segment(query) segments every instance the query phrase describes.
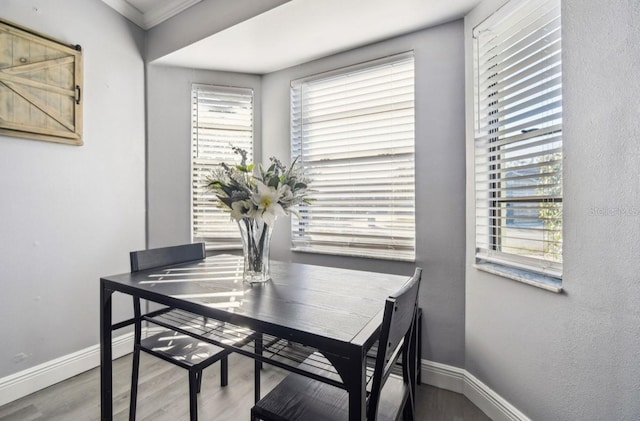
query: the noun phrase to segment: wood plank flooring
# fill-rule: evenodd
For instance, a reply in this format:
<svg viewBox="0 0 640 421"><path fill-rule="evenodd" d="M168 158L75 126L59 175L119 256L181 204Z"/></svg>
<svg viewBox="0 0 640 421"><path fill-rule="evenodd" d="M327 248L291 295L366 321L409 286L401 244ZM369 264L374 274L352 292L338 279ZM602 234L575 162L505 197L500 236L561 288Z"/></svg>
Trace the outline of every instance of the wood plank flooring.
<svg viewBox="0 0 640 421"><path fill-rule="evenodd" d="M100 400L99 369L97 368L0 407L0 421L91 421L100 419ZM141 360L137 417L138 421L167 421L188 420L188 384L187 371L142 353ZM229 386L223 388L219 387L220 379L219 364L215 364L206 370L203 378L202 391L199 397L199 420L234 421L249 420L249 410L253 403L253 360L234 354L229 358ZM462 395L422 384L417 392L417 421L486 421L490 419ZM113 361L114 420L128 420L131 362L131 355ZM286 375L285 371L267 365L261 374L263 395Z"/></svg>

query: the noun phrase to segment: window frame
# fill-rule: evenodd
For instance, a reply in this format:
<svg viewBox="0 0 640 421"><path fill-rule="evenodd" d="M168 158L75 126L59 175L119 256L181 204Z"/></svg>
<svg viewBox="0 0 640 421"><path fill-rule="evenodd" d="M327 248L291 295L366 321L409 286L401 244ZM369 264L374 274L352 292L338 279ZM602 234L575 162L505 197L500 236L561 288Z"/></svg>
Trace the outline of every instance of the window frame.
<svg viewBox="0 0 640 421"><path fill-rule="evenodd" d="M415 262L416 254L415 187L415 61L413 50L326 72L291 81L291 149L292 159L299 159L312 181L310 187L312 191L311 198L315 200L311 205L300 207L299 212L302 218L293 220L291 226L291 251L301 252ZM365 242L367 238L375 236L370 228L367 233L356 233L355 222L345 217L347 211L336 211L335 224L345 223L343 228L331 227L332 222L323 221L314 226L319 230L314 234L309 231L315 215L317 222L322 218L321 211L316 210L322 205L331 206L327 204L328 191L335 187L325 183L325 187L320 187L321 182L315 178L313 171L323 171L320 167L324 165L324 171L331 171L331 162L337 162L338 158L332 157L321 159L311 157L310 136L304 136L302 127L311 127L313 119L308 114L313 108L309 99L306 110L302 93L306 86L324 84L328 86L341 80L351 81L349 85L331 95L348 95L347 91L353 88L352 82L359 76L366 78L368 72L374 72L387 67L398 66L411 62L410 78L411 82L411 115L410 144L410 167L411 187L407 194L410 198L411 205L407 205L406 215L409 221L406 229L411 232L409 240L401 229L397 229L397 238L390 236L380 237L380 242ZM348 108L349 118L363 117L363 127L370 127L372 122L365 121L364 111ZM384 211L377 217L373 209L374 229L384 230L380 221L384 220ZM367 151L363 150L359 156L355 155L350 159L357 163L366 161ZM348 101L350 97L327 101L327 111L342 101ZM372 214L358 213L352 210L352 219L359 217L370 219ZM324 123L332 123L340 119L330 120L326 113ZM344 139L356 139L348 134L344 134ZM394 194L389 200L399 203ZM393 225L393 215L386 218ZM345 174L345 170L335 169L340 174ZM348 192L344 192L344 196L353 197ZM319 116L322 112L318 110L315 116ZM343 148L336 153L345 153ZM303 114L306 122L301 122ZM336 163L336 167L346 164ZM343 183L347 180L354 180L341 178ZM361 232L368 231L360 227ZM396 141L399 147L402 142ZM371 160L379 159L371 156ZM399 227L401 222L395 222ZM326 160L325 164L318 163ZM355 192L357 187L352 187ZM344 185L340 188L349 187ZM388 243L384 244L386 238ZM401 153L396 154L401 157Z"/></svg>
<svg viewBox="0 0 640 421"><path fill-rule="evenodd" d="M232 220L228 211L221 206L213 193L205 190L203 182L198 183L195 166L201 167L199 180L203 181L207 177L204 173L223 162L233 165L240 163L240 156L232 151L232 146L239 146L248 151L248 160L252 162L255 151L255 93L253 88L196 83L191 85L191 134L190 145L191 149L190 160L190 234L192 242L205 242L206 250L231 250L242 249L240 233L236 222ZM218 149L214 156L199 156L200 134L196 121L199 117L197 110L199 97L198 92L215 96L221 96L236 97L236 100L231 99L222 106L222 100L216 105L237 110L242 110L244 100L249 99L250 111L249 125L250 129L243 131L242 127L247 121L228 122L224 119L218 119L218 125L213 124L208 129L218 131L219 137L228 132L229 139L210 142ZM205 212L212 213L217 221L216 227L222 228L213 231L215 236L196 236L197 224L196 206ZM250 133L250 141L233 142L233 133L242 137L243 133ZM205 201L211 205L197 204L198 199ZM206 163L196 162L198 159L211 161ZM240 115L239 112L232 115Z"/></svg>
<svg viewBox="0 0 640 421"><path fill-rule="evenodd" d="M562 100L561 89L562 81L560 0L540 0L533 2L511 0L472 29L473 91L473 161L475 212L475 267L499 275L559 292L562 282ZM539 212L535 220L543 223L542 235L546 240L547 230L551 236L549 257L539 258L502 250L515 247L503 246L509 237L503 231L510 220L533 221L529 213L535 210ZM540 62L521 64L516 60L530 59L516 56L540 40L539 28L533 26L533 18L521 27L512 26L503 32L495 30L501 23L532 11L541 15L547 13L557 19L556 39L551 41L549 48L538 48L544 55ZM501 82L521 72L531 78L523 79L521 104L519 96L500 94L497 87L491 92L489 79L490 59L481 63L480 43L479 38L493 29L493 38L504 38L499 42L508 45L494 52L496 74ZM520 41L508 44L507 39L521 29L525 35L519 35L522 40L532 36L533 42L517 51L506 52ZM528 150L531 161L508 166L510 160L514 161L518 151ZM546 60L559 67L548 72L552 75L547 81L545 71L535 70L534 64L546 65ZM514 130L522 123L520 138L506 132ZM516 113L530 113L532 117L519 117ZM485 75L482 79L480 70L484 65ZM530 55L538 61L538 52ZM516 209L522 213L514 217ZM538 178L535 184L526 184ZM515 203L515 209L507 209ZM482 109L491 111L481 114Z"/></svg>

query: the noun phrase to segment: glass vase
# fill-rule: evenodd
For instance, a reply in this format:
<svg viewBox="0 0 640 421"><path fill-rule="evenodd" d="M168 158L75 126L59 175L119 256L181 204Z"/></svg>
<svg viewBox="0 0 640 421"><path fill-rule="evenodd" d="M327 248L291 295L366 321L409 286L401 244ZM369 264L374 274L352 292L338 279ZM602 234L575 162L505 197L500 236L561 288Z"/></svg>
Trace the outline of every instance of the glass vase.
<svg viewBox="0 0 640 421"><path fill-rule="evenodd" d="M238 221L243 248L244 262L243 280L250 283L263 283L271 280L270 273L269 252L272 227L264 223L258 224L254 218L244 218Z"/></svg>

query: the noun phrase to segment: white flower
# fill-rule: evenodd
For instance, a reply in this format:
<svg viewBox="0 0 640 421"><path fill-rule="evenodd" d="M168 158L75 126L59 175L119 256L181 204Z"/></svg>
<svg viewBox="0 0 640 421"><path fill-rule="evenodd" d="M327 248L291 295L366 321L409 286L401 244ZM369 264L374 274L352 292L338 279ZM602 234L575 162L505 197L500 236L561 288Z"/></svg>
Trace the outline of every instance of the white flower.
<svg viewBox="0 0 640 421"><path fill-rule="evenodd" d="M234 220L238 221L246 217L253 217L255 213L255 208L253 203L249 200L238 201L232 202L232 209L230 215Z"/></svg>
<svg viewBox="0 0 640 421"><path fill-rule="evenodd" d="M280 184L278 188L278 192L280 199L281 203L288 203L294 200L294 195L292 191L290 186L286 184Z"/></svg>
<svg viewBox="0 0 640 421"><path fill-rule="evenodd" d="M253 203L257 208L255 216L256 219L259 224L263 222L270 226L274 224L277 217L286 215L285 211L279 203L280 195L279 191L272 187L266 185L259 181L256 181L257 192L252 195L251 199Z"/></svg>
<svg viewBox="0 0 640 421"><path fill-rule="evenodd" d="M223 163L213 169L206 180L206 188L214 193L223 209L230 211L231 219L239 222L244 219L253 220L261 225L266 224L273 226L278 216L292 214L299 216L293 208L298 205L311 203L307 197L309 180L305 177L303 169L296 158L288 169L275 157L270 158L271 165L266 170L262 165L246 164L247 152L239 148L232 147L233 151L241 157L241 165L231 165Z"/></svg>

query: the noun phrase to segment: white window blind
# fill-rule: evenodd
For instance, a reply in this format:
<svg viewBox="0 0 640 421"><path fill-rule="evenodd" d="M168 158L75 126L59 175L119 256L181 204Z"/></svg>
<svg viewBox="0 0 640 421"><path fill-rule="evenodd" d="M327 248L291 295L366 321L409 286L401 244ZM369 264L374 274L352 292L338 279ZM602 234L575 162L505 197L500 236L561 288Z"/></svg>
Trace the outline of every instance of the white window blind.
<svg viewBox="0 0 640 421"><path fill-rule="evenodd" d="M241 248L241 243L237 224L231 220L229 213L221 208L214 194L206 190L206 178L211 168L223 162L234 164L240 164L240 156L232 152L232 146L243 148L248 152L248 161L252 162L253 146L253 89L193 84L192 89L192 234L193 241L204 241L208 249Z"/></svg>
<svg viewBox="0 0 640 421"><path fill-rule="evenodd" d="M414 61L411 52L292 82L291 95L292 155L300 159L311 181L313 204L300 208L301 219L292 218L292 246L294 250L331 254L411 261L415 260L414 119Z"/></svg>
<svg viewBox="0 0 640 421"><path fill-rule="evenodd" d="M476 124L475 151L476 231L477 261L501 264L558 278L562 277L562 108L560 0L538 0L530 1L512 0L474 30L475 86L475 118Z"/></svg>

